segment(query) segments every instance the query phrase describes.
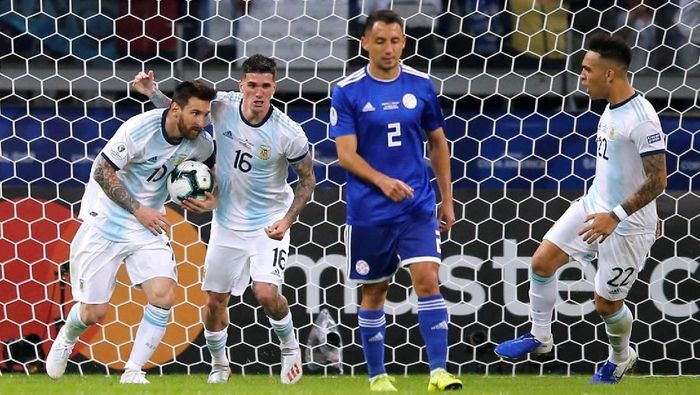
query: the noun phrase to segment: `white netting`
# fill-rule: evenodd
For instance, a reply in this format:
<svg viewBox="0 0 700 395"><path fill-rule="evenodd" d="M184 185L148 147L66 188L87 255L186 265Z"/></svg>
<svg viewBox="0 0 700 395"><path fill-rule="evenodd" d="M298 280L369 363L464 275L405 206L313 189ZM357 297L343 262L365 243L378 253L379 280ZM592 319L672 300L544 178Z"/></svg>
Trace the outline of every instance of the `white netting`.
<svg viewBox="0 0 700 395"><path fill-rule="evenodd" d="M75 217L92 160L124 120L150 106L127 85L135 72L152 68L166 93L181 79L202 78L222 90L236 89L240 60L256 51L277 57L280 69L276 103L304 126L312 143L318 187L313 199L294 228L284 290L304 347L323 308L338 324L334 331L316 331L310 344L318 352L333 333L333 344L343 342L343 373L365 372L357 328L357 289L344 286L345 263L340 235L345 213L341 187L344 178L326 129L331 85L366 62L360 55L358 38L365 15L373 9L391 6L406 18L408 34L413 38L405 50L406 62L432 74L447 116L458 221L443 246L442 283L451 316L449 366L456 372L589 372L607 355L605 331L591 301L594 268L570 264L560 272L561 285L554 332L557 345L555 354L515 365L494 357L493 344L523 332L527 325L527 262L545 231L593 177L594 134L601 103L591 103L577 88L584 38L597 29L623 34L634 47L632 83L654 103L668 137L669 189L658 201L665 228L628 300L636 320L632 340L640 355L640 371L653 374L700 374L700 325L697 298L700 245L699 189L700 142L697 94L700 84L700 7L696 1L567 1L498 0L290 1L135 2L51 1L32 2L0 0L0 263L0 368L17 371L37 370L71 304L68 246L79 225ZM205 299L199 287L210 217L184 214L173 205L169 210L181 288L164 341L148 366L164 371L206 371L209 357L204 345L199 311ZM141 316L143 295L129 289L122 271L107 320L84 335L68 370L90 371L122 368ZM265 317L249 293L232 302L229 347L235 372L270 372L279 369L278 347ZM394 372L425 372L426 365L416 319L416 302L407 273L398 274L388 299L387 367ZM314 365L305 360L306 368L319 368L324 354L320 351ZM331 362L322 371L338 367Z"/></svg>

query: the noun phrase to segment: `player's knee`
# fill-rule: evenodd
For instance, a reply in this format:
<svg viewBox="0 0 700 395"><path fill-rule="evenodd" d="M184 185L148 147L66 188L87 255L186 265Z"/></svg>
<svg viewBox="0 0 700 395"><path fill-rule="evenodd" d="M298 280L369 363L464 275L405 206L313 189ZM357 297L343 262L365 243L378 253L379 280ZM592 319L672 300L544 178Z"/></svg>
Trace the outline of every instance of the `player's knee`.
<svg viewBox="0 0 700 395"><path fill-rule="evenodd" d="M547 254L538 249L532 257L531 262L531 269L534 274L547 277L553 275L556 271L556 266L550 257L547 256Z"/></svg>
<svg viewBox="0 0 700 395"><path fill-rule="evenodd" d="M81 314L81 319L86 326L94 325L102 320L106 315L108 308L107 304L83 304L84 308Z"/></svg>
<svg viewBox="0 0 700 395"><path fill-rule="evenodd" d="M206 307L207 311L211 314L215 314L219 311L218 310L223 308L226 306L223 298L216 295L209 294L207 300Z"/></svg>
<svg viewBox="0 0 700 395"><path fill-rule="evenodd" d="M608 300L596 294L594 298L595 305L596 311L600 316L606 316L611 315L617 312L622 308L624 304L623 300L614 301Z"/></svg>
<svg viewBox="0 0 700 395"><path fill-rule="evenodd" d="M282 296L277 292L277 287L271 284L257 284L254 288L254 293L257 300L260 305L266 310L274 310L279 301L278 299Z"/></svg>
<svg viewBox="0 0 700 395"><path fill-rule="evenodd" d="M160 287L154 287L151 292L148 299L150 304L158 306L162 308L168 309L172 307L175 303L175 291L173 286L164 286Z"/></svg>

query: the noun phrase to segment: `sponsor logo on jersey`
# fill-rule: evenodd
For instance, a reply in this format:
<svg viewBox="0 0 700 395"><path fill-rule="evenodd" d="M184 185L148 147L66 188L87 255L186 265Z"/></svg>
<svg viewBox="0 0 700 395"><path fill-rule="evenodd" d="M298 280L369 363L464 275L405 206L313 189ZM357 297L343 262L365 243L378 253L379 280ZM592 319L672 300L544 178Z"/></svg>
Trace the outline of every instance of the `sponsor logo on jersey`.
<svg viewBox="0 0 700 395"><path fill-rule="evenodd" d="M240 138L239 136L238 141L239 143L248 148L252 148L253 146L253 144L246 138Z"/></svg>
<svg viewBox="0 0 700 395"><path fill-rule="evenodd" d="M360 260L356 262L355 267L357 273L361 275L366 275L370 272L370 268L367 262L363 260Z"/></svg>
<svg viewBox="0 0 700 395"><path fill-rule="evenodd" d="M154 157L149 158L147 162L152 163L157 161L158 159L158 157L156 156L152 156Z"/></svg>
<svg viewBox="0 0 700 395"><path fill-rule="evenodd" d="M281 275L280 270L276 268L277 269L274 269L271 273L272 275L280 277Z"/></svg>
<svg viewBox="0 0 700 395"><path fill-rule="evenodd" d="M655 134L647 136L647 140L648 144L652 144L661 140L661 137L659 133L655 133Z"/></svg>
<svg viewBox="0 0 700 395"><path fill-rule="evenodd" d="M395 110L399 109L399 102L397 101L394 101L390 102L386 102L382 103L382 109L386 111L391 110Z"/></svg>
<svg viewBox="0 0 700 395"><path fill-rule="evenodd" d="M271 147L264 144L260 146L258 153L258 157L263 160L267 160L271 157L270 156Z"/></svg>
<svg viewBox="0 0 700 395"><path fill-rule="evenodd" d="M233 139L234 138L232 132L229 130L223 132L223 136L225 136L225 137Z"/></svg>
<svg viewBox="0 0 700 395"><path fill-rule="evenodd" d="M367 102L362 109L362 112L371 112L375 111L375 107L369 102Z"/></svg>
<svg viewBox="0 0 700 395"><path fill-rule="evenodd" d="M415 108L417 104L417 100L415 96L410 93L408 93L403 96L402 101L403 105L407 108L409 109L413 109Z"/></svg>

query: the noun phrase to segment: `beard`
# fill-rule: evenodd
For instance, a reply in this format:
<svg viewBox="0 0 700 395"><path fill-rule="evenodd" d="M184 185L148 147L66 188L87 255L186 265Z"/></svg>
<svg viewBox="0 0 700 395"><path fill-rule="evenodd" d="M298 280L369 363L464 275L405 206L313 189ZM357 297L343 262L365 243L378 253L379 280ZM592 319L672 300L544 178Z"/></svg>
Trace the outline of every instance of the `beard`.
<svg viewBox="0 0 700 395"><path fill-rule="evenodd" d="M183 137L189 140L193 140L196 139L201 131L201 129L196 127L189 127L187 126L182 118L180 118L178 122L178 128L180 132Z"/></svg>

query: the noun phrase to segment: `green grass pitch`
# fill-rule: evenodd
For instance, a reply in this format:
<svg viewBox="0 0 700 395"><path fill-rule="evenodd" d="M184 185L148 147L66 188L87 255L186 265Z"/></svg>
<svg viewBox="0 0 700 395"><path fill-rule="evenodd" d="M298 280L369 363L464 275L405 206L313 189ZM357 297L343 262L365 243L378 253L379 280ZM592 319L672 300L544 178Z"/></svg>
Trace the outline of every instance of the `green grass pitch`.
<svg viewBox="0 0 700 395"><path fill-rule="evenodd" d="M305 376L297 385L287 386L280 385L277 377L262 375L233 376L227 384L210 385L206 383L206 375L199 374L187 376L170 374L162 376L148 375L151 385L122 385L118 383L119 375L106 376L98 375L67 375L57 382L41 374L32 375L6 374L0 377L0 394L44 394L53 395L66 394L85 395L108 394L165 394L170 395L185 394L189 395L212 394L249 394L254 395L277 394L284 395L291 394L364 394L369 392L367 378L360 376ZM627 394L631 395L652 394L700 394L700 377L645 377L635 376L627 377L618 386L592 386L587 383L589 376L490 376L466 375L461 377L465 385L464 390L452 393L470 394L535 394L540 395L557 394ZM427 375L406 376L396 376L396 385L400 394L427 394Z"/></svg>

